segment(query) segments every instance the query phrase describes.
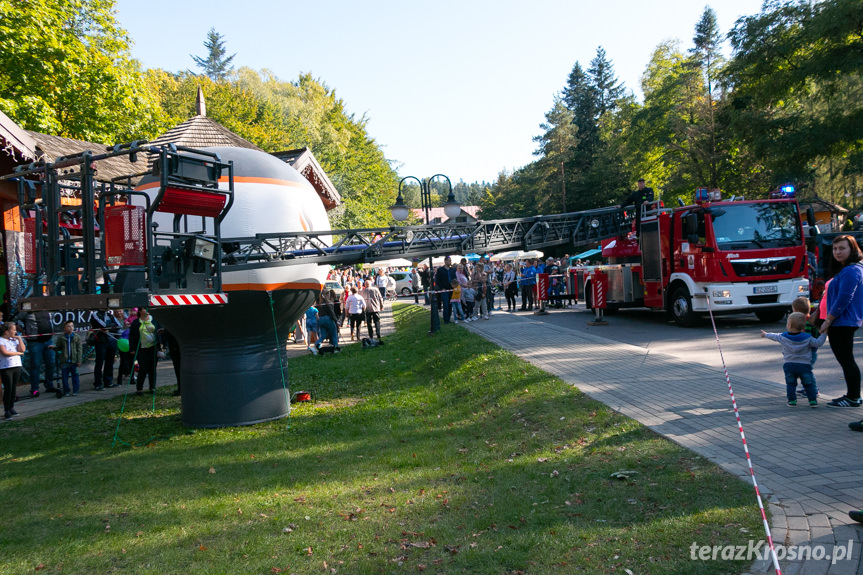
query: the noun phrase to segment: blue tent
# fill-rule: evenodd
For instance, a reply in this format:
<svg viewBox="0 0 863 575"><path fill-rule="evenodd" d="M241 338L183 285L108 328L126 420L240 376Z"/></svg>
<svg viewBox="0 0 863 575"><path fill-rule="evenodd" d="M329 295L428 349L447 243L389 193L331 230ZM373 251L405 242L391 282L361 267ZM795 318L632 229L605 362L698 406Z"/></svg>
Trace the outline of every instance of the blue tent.
<svg viewBox="0 0 863 575"><path fill-rule="evenodd" d="M593 248L595 249L588 250L579 254L570 257L570 262L575 260L588 258L601 253L603 251L599 248Z"/></svg>
<svg viewBox="0 0 863 575"><path fill-rule="evenodd" d="M468 254L464 257L469 261L475 261L479 260L483 256L479 256L481 255L474 253L470 253L472 254Z"/></svg>

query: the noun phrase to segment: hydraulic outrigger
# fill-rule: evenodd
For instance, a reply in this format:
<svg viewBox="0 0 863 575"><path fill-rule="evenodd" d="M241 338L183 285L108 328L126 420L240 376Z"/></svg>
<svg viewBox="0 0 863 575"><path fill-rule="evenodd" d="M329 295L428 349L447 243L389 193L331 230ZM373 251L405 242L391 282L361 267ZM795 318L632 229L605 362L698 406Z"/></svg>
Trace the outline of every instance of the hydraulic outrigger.
<svg viewBox="0 0 863 575"><path fill-rule="evenodd" d="M23 284L13 294L23 310L101 309L145 306L155 295L222 295L221 275L224 270L305 264L341 265L380 261L397 257L414 259L460 253L593 245L604 239L624 235L631 230L631 216L619 207L516 219L402 227L274 233L242 238L221 238L218 227L233 203L233 166L211 152L174 146L150 147L144 141L110 147L101 155L89 152L21 167L3 179L17 178L24 234L17 248L23 252ZM99 162L125 156L133 164L141 154L152 158L152 169L115 178L106 184L93 179ZM149 176L160 184L155 198L133 188L137 179ZM173 230L160 232L152 219L155 212L174 213ZM190 217L210 218L212 228L201 222L201 229L190 229ZM133 205L133 197L143 198L144 207ZM68 225L70 219L80 219L79 227ZM60 201L78 195L81 201Z"/></svg>

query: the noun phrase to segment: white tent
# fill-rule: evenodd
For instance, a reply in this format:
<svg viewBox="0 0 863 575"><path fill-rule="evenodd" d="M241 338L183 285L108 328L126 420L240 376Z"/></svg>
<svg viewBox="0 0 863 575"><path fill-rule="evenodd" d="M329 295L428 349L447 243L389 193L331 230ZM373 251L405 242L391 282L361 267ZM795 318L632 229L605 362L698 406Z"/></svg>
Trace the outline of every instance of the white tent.
<svg viewBox="0 0 863 575"><path fill-rule="evenodd" d="M514 251L504 252L491 256L491 261L516 261L518 260L540 258L544 256L543 252L535 250L531 251L525 251L518 250Z"/></svg>
<svg viewBox="0 0 863 575"><path fill-rule="evenodd" d="M513 261L519 259L519 254L522 253L518 250L513 251L503 252L496 254L492 255L490 259L492 261Z"/></svg>
<svg viewBox="0 0 863 575"><path fill-rule="evenodd" d="M368 269L368 268L405 267L412 267L412 261L402 258L394 258L394 259L371 262L367 262L363 264L363 268Z"/></svg>

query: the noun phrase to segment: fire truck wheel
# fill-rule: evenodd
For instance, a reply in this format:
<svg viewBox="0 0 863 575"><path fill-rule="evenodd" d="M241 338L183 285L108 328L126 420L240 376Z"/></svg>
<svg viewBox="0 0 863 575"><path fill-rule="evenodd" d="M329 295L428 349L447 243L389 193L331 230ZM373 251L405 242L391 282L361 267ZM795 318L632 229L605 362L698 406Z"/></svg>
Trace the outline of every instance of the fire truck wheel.
<svg viewBox="0 0 863 575"><path fill-rule="evenodd" d="M758 319L763 323L774 323L780 321L785 317L787 310L783 308L770 308L766 309L759 309L754 312Z"/></svg>
<svg viewBox="0 0 863 575"><path fill-rule="evenodd" d="M683 327L692 327L696 324L697 316L692 310L692 301L687 287L679 287L673 293L671 299L671 310L672 316L677 324Z"/></svg>

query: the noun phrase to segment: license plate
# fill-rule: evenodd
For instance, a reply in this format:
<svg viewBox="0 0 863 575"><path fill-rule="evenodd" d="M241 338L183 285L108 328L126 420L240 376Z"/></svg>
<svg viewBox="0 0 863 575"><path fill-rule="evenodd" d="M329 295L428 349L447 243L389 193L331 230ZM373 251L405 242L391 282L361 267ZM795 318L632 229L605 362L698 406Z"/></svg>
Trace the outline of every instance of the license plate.
<svg viewBox="0 0 863 575"><path fill-rule="evenodd" d="M754 294L758 294L777 293L778 291L778 286L772 285L766 286L754 286Z"/></svg>

